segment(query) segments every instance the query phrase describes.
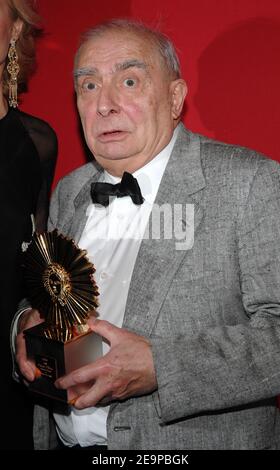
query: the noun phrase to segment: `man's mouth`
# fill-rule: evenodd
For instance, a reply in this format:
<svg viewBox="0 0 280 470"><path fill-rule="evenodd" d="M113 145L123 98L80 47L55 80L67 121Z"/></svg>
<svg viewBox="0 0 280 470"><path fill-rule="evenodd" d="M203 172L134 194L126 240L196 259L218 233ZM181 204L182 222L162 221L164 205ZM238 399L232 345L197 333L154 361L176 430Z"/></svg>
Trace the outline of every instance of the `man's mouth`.
<svg viewBox="0 0 280 470"><path fill-rule="evenodd" d="M117 134L123 132L120 130L114 130L110 131L107 131L102 134L102 135L106 135Z"/></svg>
<svg viewBox="0 0 280 470"><path fill-rule="evenodd" d="M110 140L117 140L122 138L126 136L127 134L127 132L122 130L114 129L112 130L106 131L99 134L99 139L102 143L102 141L106 142Z"/></svg>

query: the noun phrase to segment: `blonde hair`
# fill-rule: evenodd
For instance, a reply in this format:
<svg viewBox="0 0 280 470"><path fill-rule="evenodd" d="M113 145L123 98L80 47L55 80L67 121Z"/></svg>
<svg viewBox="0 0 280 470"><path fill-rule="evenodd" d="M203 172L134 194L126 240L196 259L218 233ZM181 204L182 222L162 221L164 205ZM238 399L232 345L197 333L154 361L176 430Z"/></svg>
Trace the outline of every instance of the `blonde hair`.
<svg viewBox="0 0 280 470"><path fill-rule="evenodd" d="M10 14L13 21L20 19L23 23L22 29L16 44L16 47L20 69L18 77L18 94L27 90L27 80L35 68L35 37L41 33L41 29L39 25L39 17L35 9L36 0L8 0L8 5L10 10ZM6 66L3 73L3 92L4 96L8 97L8 84L9 76ZM7 65L8 60L6 60L6 65Z"/></svg>

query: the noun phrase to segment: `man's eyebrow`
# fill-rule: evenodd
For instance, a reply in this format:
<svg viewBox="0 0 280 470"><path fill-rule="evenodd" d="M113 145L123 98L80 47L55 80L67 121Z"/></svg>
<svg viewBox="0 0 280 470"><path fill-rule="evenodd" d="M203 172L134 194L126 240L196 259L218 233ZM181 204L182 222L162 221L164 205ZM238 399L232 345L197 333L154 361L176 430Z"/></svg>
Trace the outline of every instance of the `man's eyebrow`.
<svg viewBox="0 0 280 470"><path fill-rule="evenodd" d="M147 68L147 64L145 62L135 59L130 59L132 60L128 60L122 63L116 64L115 69L117 71L127 70L128 69L134 67L138 68L145 69Z"/></svg>
<svg viewBox="0 0 280 470"><path fill-rule="evenodd" d="M114 68L115 71L121 71L126 70L130 68L137 67L135 68L145 69L148 67L146 63L142 61L135 59L131 59L124 62L116 64ZM80 67L82 68L75 69L73 73L75 79L79 78L81 76L92 76L98 74L98 69L94 67Z"/></svg>
<svg viewBox="0 0 280 470"><path fill-rule="evenodd" d="M97 69L93 67L83 67L81 68L75 69L73 74L75 79L81 76L89 76L97 74Z"/></svg>

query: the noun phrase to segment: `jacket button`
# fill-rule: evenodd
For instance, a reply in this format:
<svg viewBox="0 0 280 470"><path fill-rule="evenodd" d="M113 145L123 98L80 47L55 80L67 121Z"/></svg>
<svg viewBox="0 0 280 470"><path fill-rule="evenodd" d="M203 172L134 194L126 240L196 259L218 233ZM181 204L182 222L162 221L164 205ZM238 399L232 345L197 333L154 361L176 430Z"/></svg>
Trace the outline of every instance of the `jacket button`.
<svg viewBox="0 0 280 470"><path fill-rule="evenodd" d="M131 427L129 426L115 426L114 429L115 432L122 431L131 430Z"/></svg>

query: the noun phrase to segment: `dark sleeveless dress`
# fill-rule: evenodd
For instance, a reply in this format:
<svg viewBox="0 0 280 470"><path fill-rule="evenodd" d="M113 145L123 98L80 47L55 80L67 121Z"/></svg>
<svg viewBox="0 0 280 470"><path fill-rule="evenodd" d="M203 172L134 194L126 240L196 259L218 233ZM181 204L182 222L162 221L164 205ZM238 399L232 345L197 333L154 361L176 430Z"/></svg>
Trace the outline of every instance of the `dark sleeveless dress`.
<svg viewBox="0 0 280 470"><path fill-rule="evenodd" d="M6 116L0 120L0 358L1 362L0 383L0 411L2 430L0 441L0 449L32 449L32 402L24 386L15 383L11 377L12 369L9 341L10 325L17 309L17 304L24 295L21 268L22 246L24 242L30 241L36 220L36 229L40 231L45 229L48 213L49 193L54 171L57 153L57 141L55 133L47 123L39 119L16 110L9 110Z"/></svg>

